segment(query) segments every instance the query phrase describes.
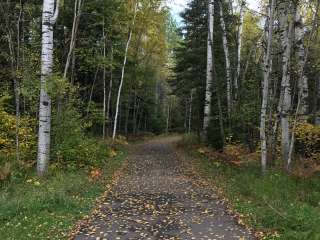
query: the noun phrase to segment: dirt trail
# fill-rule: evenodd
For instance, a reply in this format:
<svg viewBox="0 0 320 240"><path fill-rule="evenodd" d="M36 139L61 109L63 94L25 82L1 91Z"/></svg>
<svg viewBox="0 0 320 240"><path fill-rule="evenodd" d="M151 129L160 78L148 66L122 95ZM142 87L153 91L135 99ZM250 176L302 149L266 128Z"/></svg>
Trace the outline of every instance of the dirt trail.
<svg viewBox="0 0 320 240"><path fill-rule="evenodd" d="M206 239L255 239L248 231L236 224L233 218L227 214L225 208L219 201L215 193L196 183L195 179L188 174L181 157L178 157L174 146L178 138L174 137L168 137L149 141L135 146L129 156L128 165L122 177L105 200L100 210L94 217L89 226L83 227L75 238L76 240L89 239L106 239L110 240L119 239L195 239L199 240Z"/></svg>

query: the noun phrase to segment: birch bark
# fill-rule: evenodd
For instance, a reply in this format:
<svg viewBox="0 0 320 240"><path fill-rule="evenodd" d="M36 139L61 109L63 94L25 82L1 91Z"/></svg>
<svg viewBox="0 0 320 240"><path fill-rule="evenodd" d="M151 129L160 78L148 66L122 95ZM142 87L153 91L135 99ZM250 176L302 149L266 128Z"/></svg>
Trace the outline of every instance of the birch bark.
<svg viewBox="0 0 320 240"><path fill-rule="evenodd" d="M207 65L206 82L205 103L204 110L203 131L205 138L207 135L207 130L209 126L210 122L211 112L212 90L213 74L213 42L214 14L214 1L210 0L208 4L208 29L207 50Z"/></svg>
<svg viewBox="0 0 320 240"><path fill-rule="evenodd" d="M290 163L287 161L289 160L290 142L291 137L290 132L290 113L292 101L290 80L291 76L290 69L291 59L292 45L293 25L294 19L292 15L292 4L287 1L279 2L279 14L280 36L281 44L283 53L282 56L282 72L281 91L283 95L280 99L281 111L280 115L281 131L282 153L283 158L289 168Z"/></svg>
<svg viewBox="0 0 320 240"><path fill-rule="evenodd" d="M223 7L222 0L218 2L220 3L219 4L220 21L222 32L222 36L223 46L225 57L226 78L227 88L227 98L228 112L229 122L231 118L232 102L232 93L231 74L231 70L230 57L228 43L226 25L224 19Z"/></svg>
<svg viewBox="0 0 320 240"><path fill-rule="evenodd" d="M52 74L53 60L53 27L57 19L59 10L59 0L56 1L56 8L55 5L55 0L43 0L42 21L42 44L41 67L40 96L39 113L39 121L38 144L37 171L39 176L43 176L47 169L49 161L50 155L50 142L51 120L51 99L46 89L47 82Z"/></svg>
<svg viewBox="0 0 320 240"><path fill-rule="evenodd" d="M124 79L125 69L127 60L127 56L131 40L133 31L133 26L134 28L137 13L139 0L137 0L135 4L134 11L134 13L130 30L129 29L129 34L128 39L126 45L125 51L124 58L121 75L120 83L117 96L116 109L114 121L113 132L113 137L112 135L113 141L116 137L117 125L119 110L119 104L122 90Z"/></svg>
<svg viewBox="0 0 320 240"><path fill-rule="evenodd" d="M263 86L262 99L261 116L260 129L261 151L261 163L262 171L265 172L267 167L267 147L266 126L267 110L269 99L269 82L272 65L271 54L272 50L273 34L274 11L275 9L275 0L270 0L267 20L266 21L266 33L267 47L264 58L264 65Z"/></svg>
<svg viewBox="0 0 320 240"><path fill-rule="evenodd" d="M298 85L300 102L299 115L303 115L307 114L308 110L308 102L307 102L309 94L308 79L306 75L305 74L304 67L305 69L306 50L304 44L304 40L305 34L303 22L300 14L299 10L296 11L295 22L295 41L296 53L298 61L298 76L299 74Z"/></svg>
<svg viewBox="0 0 320 240"><path fill-rule="evenodd" d="M237 67L235 79L234 83L235 91L235 99L237 99L238 91L239 87L239 83L241 67L241 57L242 43L243 25L245 11L245 7L246 3L245 0L242 0L241 3L239 21L238 31L237 42Z"/></svg>
<svg viewBox="0 0 320 240"><path fill-rule="evenodd" d="M76 35L77 35L80 18L81 12L82 0L75 0L74 11L74 16L70 42L69 49L66 61L63 77L66 78L67 76L68 70L70 66L70 62L73 54L76 42Z"/></svg>

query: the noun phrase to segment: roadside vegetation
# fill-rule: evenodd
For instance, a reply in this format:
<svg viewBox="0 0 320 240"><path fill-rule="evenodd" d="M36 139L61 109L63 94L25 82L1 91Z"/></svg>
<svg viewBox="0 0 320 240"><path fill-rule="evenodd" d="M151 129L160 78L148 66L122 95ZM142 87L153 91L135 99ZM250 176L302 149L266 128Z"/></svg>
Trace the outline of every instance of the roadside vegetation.
<svg viewBox="0 0 320 240"><path fill-rule="evenodd" d="M33 170L28 170L23 173L14 172L9 181L1 182L0 189L0 234L2 239L64 239L71 230L75 223L91 213L97 199L106 189L106 185L111 183L112 177L116 170L120 168L126 156L125 150L121 147L111 151L107 154L107 144L99 143L101 148L99 154L100 160L92 165L74 166L72 165L66 166L54 164L50 167L50 174L43 178L38 178Z"/></svg>
<svg viewBox="0 0 320 240"><path fill-rule="evenodd" d="M224 152L214 150L210 148L198 144L194 136L185 136L182 145L189 146L190 152L196 160L200 174L214 186L218 188L221 197L226 198L232 210L239 214L238 222L254 229L259 237L266 239L299 240L316 240L320 239L320 177L319 173L302 176L299 168L289 176L285 170L279 166L273 166L265 174L261 174L259 162L259 153L251 153L243 147L236 145L228 145Z"/></svg>

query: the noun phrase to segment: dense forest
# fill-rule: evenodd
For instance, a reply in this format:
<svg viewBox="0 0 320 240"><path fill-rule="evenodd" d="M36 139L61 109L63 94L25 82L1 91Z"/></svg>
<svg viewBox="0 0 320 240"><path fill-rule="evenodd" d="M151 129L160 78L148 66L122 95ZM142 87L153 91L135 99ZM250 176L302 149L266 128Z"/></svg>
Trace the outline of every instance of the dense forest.
<svg viewBox="0 0 320 240"><path fill-rule="evenodd" d="M318 29L319 21L319 1L263 1L260 13L247 7L246 1L212 1L208 4L204 1L192 1L187 9L182 15L185 23L181 30L183 40L175 51L176 63L174 67L175 77L169 81L176 95L180 101L179 109L187 108L185 116L191 127L188 131L196 132L209 144L218 149L222 149L230 143L238 143L243 144L252 151L260 150L262 170L266 170L268 166L281 165L290 170L291 166L300 159L307 159L313 162L319 160L319 78L318 59L319 33Z"/></svg>
<svg viewBox="0 0 320 240"><path fill-rule="evenodd" d="M79 163L80 158L94 157L92 145L95 145L94 137L105 138L123 135L136 135L142 132L160 133L166 131L166 113L168 86L166 80L169 75L172 51L177 41L176 24L173 20L168 9L162 6L162 1L78 1L45 1L43 4L37 1L6 1L1 3L1 126L1 162L8 168L30 164L38 157L38 174L43 175L47 169L49 160L54 161Z"/></svg>
<svg viewBox="0 0 320 240"><path fill-rule="evenodd" d="M259 11L251 9L246 0L190 0L181 15L181 23L174 17L166 1L162 0L28 0L2 0L0 4L0 175L1 192L0 204L8 202L11 189L26 189L23 184L30 183L37 187L46 181L56 184L50 177L61 183L67 180L70 173L78 180L89 173L90 182L102 176L102 171L115 171L125 157L124 145L131 141L159 135L183 135L197 146L202 146L222 155L233 149L241 149L255 156L255 167L262 176L275 169L279 170L287 176L314 177L320 170L320 27L320 0L261 0ZM12 202L0 215L0 222L6 222L8 214L18 218L19 213ZM63 180L58 180L57 174L65 174ZM20 196L15 199L17 206L21 201ZM91 197L102 192L97 190Z"/></svg>

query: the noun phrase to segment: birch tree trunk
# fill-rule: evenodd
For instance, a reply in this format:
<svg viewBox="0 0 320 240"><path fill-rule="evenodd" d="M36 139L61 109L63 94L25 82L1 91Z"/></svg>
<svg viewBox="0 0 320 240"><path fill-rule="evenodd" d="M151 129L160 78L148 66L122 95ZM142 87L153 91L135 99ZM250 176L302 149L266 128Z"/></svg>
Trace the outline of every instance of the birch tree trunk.
<svg viewBox="0 0 320 240"><path fill-rule="evenodd" d="M43 0L42 23L42 44L41 67L40 96L39 111L39 121L38 144L37 171L39 176L43 176L47 169L49 161L50 155L50 143L51 121L51 99L49 95L46 90L47 81L50 77L52 73L53 61L53 27L55 23L58 16L59 8L59 0L56 1L56 8L55 5L55 0Z"/></svg>
<svg viewBox="0 0 320 240"><path fill-rule="evenodd" d="M242 43L243 25L245 11L245 7L246 3L245 0L242 0L240 9L239 24L238 28L237 45L237 66L235 79L234 83L235 91L235 99L239 98L238 97L240 73L241 69L241 57Z"/></svg>
<svg viewBox="0 0 320 240"><path fill-rule="evenodd" d="M292 101L290 80L291 76L290 69L291 57L292 43L293 25L294 19L292 15L292 3L284 1L279 3L279 14L280 36L281 44L283 53L282 58L282 74L281 91L283 95L280 99L281 109L280 117L281 129L282 154L283 158L286 163L288 169L290 164L289 160L290 142L291 137L290 132L290 113Z"/></svg>
<svg viewBox="0 0 320 240"><path fill-rule="evenodd" d="M308 79L306 75L304 70L305 66L306 52L304 44L304 40L305 34L303 22L301 16L299 12L299 10L296 11L295 22L295 41L296 53L298 61L298 76L299 74L298 85L300 102L299 115L303 115L307 114L308 110L308 102L307 102L309 94Z"/></svg>
<svg viewBox="0 0 320 240"><path fill-rule="evenodd" d="M232 102L232 93L231 74L231 68L229 51L226 26L224 19L223 7L222 0L218 2L219 3L220 23L222 31L222 36L223 46L225 57L226 78L227 88L227 103L229 122L231 118Z"/></svg>
<svg viewBox="0 0 320 240"><path fill-rule="evenodd" d="M69 49L67 57L65 66L64 71L63 77L66 78L67 76L68 70L70 66L70 62L73 54L76 42L76 35L77 35L80 18L81 12L82 0L75 0L74 4L74 16L70 42Z"/></svg>
<svg viewBox="0 0 320 240"><path fill-rule="evenodd" d="M261 151L261 163L262 171L265 172L267 167L267 142L266 125L267 111L269 99L269 81L272 68L272 61L271 57L273 37L273 28L274 16L275 4L275 0L270 0L268 13L268 17L266 21L266 33L267 47L264 58L264 63L263 86L262 99L261 116L260 129Z"/></svg>
<svg viewBox="0 0 320 240"><path fill-rule="evenodd" d="M137 0L135 4L133 18L130 30L129 29L129 34L128 39L126 45L122 70L121 76L120 83L117 96L116 108L114 121L113 132L113 137L112 135L113 140L114 140L116 136L117 126L118 116L119 108L119 104L122 90L124 78L126 62L127 62L127 56L132 36L133 28L135 24L135 21L137 13L138 7L138 3L139 1Z"/></svg>
<svg viewBox="0 0 320 240"><path fill-rule="evenodd" d="M214 17L214 1L210 0L208 4L208 29L207 50L207 64L206 83L205 104L204 108L204 112L203 129L204 137L207 137L207 131L210 123L211 111L212 92L213 72L213 39Z"/></svg>
<svg viewBox="0 0 320 240"><path fill-rule="evenodd" d="M305 67L308 57L311 41L313 40L316 30L318 13L320 4L319 0L317 2L316 9L315 14L314 12L312 27L307 44L306 49L303 44L303 39L304 33L302 19L297 9L295 16L295 21L296 31L298 28L298 32L299 33L295 32L298 37L296 44L298 44L298 49L299 71L299 75L298 84L299 88L298 99L298 103L296 109L295 117L293 123L291 138L288 157L288 169L289 169L292 159L295 142L295 133L297 125L299 120L299 116L307 114L308 108L307 97L308 99L308 80L305 74Z"/></svg>

